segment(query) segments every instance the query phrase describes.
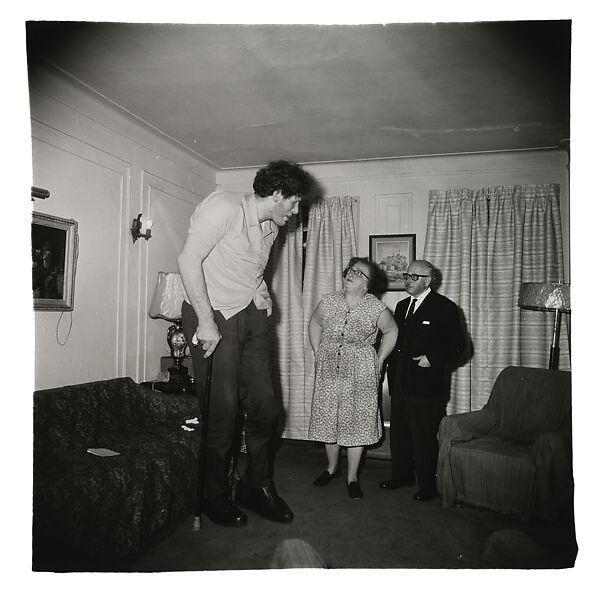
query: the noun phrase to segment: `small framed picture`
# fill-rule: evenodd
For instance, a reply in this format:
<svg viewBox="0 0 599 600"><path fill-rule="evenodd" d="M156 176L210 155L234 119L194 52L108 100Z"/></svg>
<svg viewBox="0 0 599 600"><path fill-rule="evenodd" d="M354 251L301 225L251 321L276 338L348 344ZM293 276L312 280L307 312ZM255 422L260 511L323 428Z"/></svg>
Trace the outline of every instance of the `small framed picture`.
<svg viewBox="0 0 599 600"><path fill-rule="evenodd" d="M32 283L34 310L57 311L72 311L74 307L74 290L78 240L77 225L76 221L34 212L32 216L31 240L32 244Z"/></svg>
<svg viewBox="0 0 599 600"><path fill-rule="evenodd" d="M393 234L389 235L369 235L370 249L369 259L377 264L386 274L388 281L388 291L401 291L405 290L405 283L402 275L407 269L410 263L415 260L416 244L416 234Z"/></svg>

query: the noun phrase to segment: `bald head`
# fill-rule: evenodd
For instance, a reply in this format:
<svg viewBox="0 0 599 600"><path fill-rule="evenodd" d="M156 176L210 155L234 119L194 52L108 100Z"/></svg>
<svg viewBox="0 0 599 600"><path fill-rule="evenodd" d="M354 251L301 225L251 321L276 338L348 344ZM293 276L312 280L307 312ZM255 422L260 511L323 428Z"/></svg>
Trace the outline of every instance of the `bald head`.
<svg viewBox="0 0 599 600"><path fill-rule="evenodd" d="M425 260L416 260L409 264L407 271L408 275L414 276L414 278L409 277L405 280L406 292L414 297L420 296L424 291L430 287L433 280L433 272L434 268L432 264Z"/></svg>
<svg viewBox="0 0 599 600"><path fill-rule="evenodd" d="M416 272L423 274L427 274L431 275L433 271L434 267L431 263L425 260L419 259L421 260L416 260L411 263L410 267L415 269L415 273Z"/></svg>

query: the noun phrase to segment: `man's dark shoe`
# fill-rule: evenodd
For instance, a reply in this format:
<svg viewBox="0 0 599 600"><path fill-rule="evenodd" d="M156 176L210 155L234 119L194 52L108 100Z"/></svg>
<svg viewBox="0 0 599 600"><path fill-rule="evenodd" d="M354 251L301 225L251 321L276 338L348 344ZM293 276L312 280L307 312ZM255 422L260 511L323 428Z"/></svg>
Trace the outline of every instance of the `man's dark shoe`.
<svg viewBox="0 0 599 600"><path fill-rule="evenodd" d="M436 491L424 490L420 490L414 494L413 499L420 502L425 502L434 500L438 495Z"/></svg>
<svg viewBox="0 0 599 600"><path fill-rule="evenodd" d="M273 484L263 487L254 487L248 486L242 479L237 484L236 499L237 503L244 508L252 511L267 519L282 523L290 523L293 519L293 513L283 499L278 496Z"/></svg>
<svg viewBox="0 0 599 600"><path fill-rule="evenodd" d="M247 515L242 511L232 502L228 501L217 505L206 504L203 509L204 514L213 522L220 525L234 527L244 527L247 523Z"/></svg>
<svg viewBox="0 0 599 600"><path fill-rule="evenodd" d="M324 471L317 477L313 483L314 485L319 487L323 487L329 484L332 479L340 476L341 470L337 467L333 473L331 473L327 470Z"/></svg>
<svg viewBox="0 0 599 600"><path fill-rule="evenodd" d="M403 480L395 478L392 478L387 480L380 482L379 487L385 490L393 490L398 489L402 487L410 487L414 485L415 481L413 480Z"/></svg>

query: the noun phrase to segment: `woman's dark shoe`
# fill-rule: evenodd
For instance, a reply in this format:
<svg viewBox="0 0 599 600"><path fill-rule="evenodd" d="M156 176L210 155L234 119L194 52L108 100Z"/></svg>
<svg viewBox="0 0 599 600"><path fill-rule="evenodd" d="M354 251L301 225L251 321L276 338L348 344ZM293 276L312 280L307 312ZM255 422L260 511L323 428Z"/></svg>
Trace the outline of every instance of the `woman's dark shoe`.
<svg viewBox="0 0 599 600"><path fill-rule="evenodd" d="M246 509L251 510L261 516L270 520L282 523L290 523L293 519L293 513L289 507L285 502L277 493L273 484L263 487L252 487L245 484L243 480L240 480L237 486L236 495L236 500L239 505Z"/></svg>
<svg viewBox="0 0 599 600"><path fill-rule="evenodd" d="M349 482L347 484L348 494L351 499L360 499L364 496L360 486L358 482Z"/></svg>
<svg viewBox="0 0 599 600"><path fill-rule="evenodd" d="M314 481L314 485L319 487L323 487L329 484L332 479L339 477L341 472L338 467L332 474L327 470L323 471Z"/></svg>

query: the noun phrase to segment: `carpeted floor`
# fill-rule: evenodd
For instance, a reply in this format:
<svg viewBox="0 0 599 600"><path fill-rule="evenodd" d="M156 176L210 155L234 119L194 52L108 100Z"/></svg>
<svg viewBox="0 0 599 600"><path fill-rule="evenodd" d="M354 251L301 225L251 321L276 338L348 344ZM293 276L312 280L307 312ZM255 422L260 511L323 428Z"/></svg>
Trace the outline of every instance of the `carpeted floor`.
<svg viewBox="0 0 599 600"><path fill-rule="evenodd" d="M442 508L440 499L427 503L417 503L412 498L415 488L386 491L379 489L378 483L389 476L390 462L367 457L361 473L361 483L365 496L359 502L348 498L344 478L335 479L326 488L317 488L311 483L326 465L324 449L313 443L285 440L277 454L275 480L278 491L296 513L294 521L287 525L273 523L249 512L248 527L237 529L221 527L204 518L200 532L193 532L191 517L150 552L121 564L114 570L137 572L250 570L270 568L278 545L288 540L302 540L304 547L313 548L330 569L464 568L565 568L573 566L577 552L573 515L568 513L555 523L521 523L518 518L470 507ZM342 465L345 472L345 457Z"/></svg>

